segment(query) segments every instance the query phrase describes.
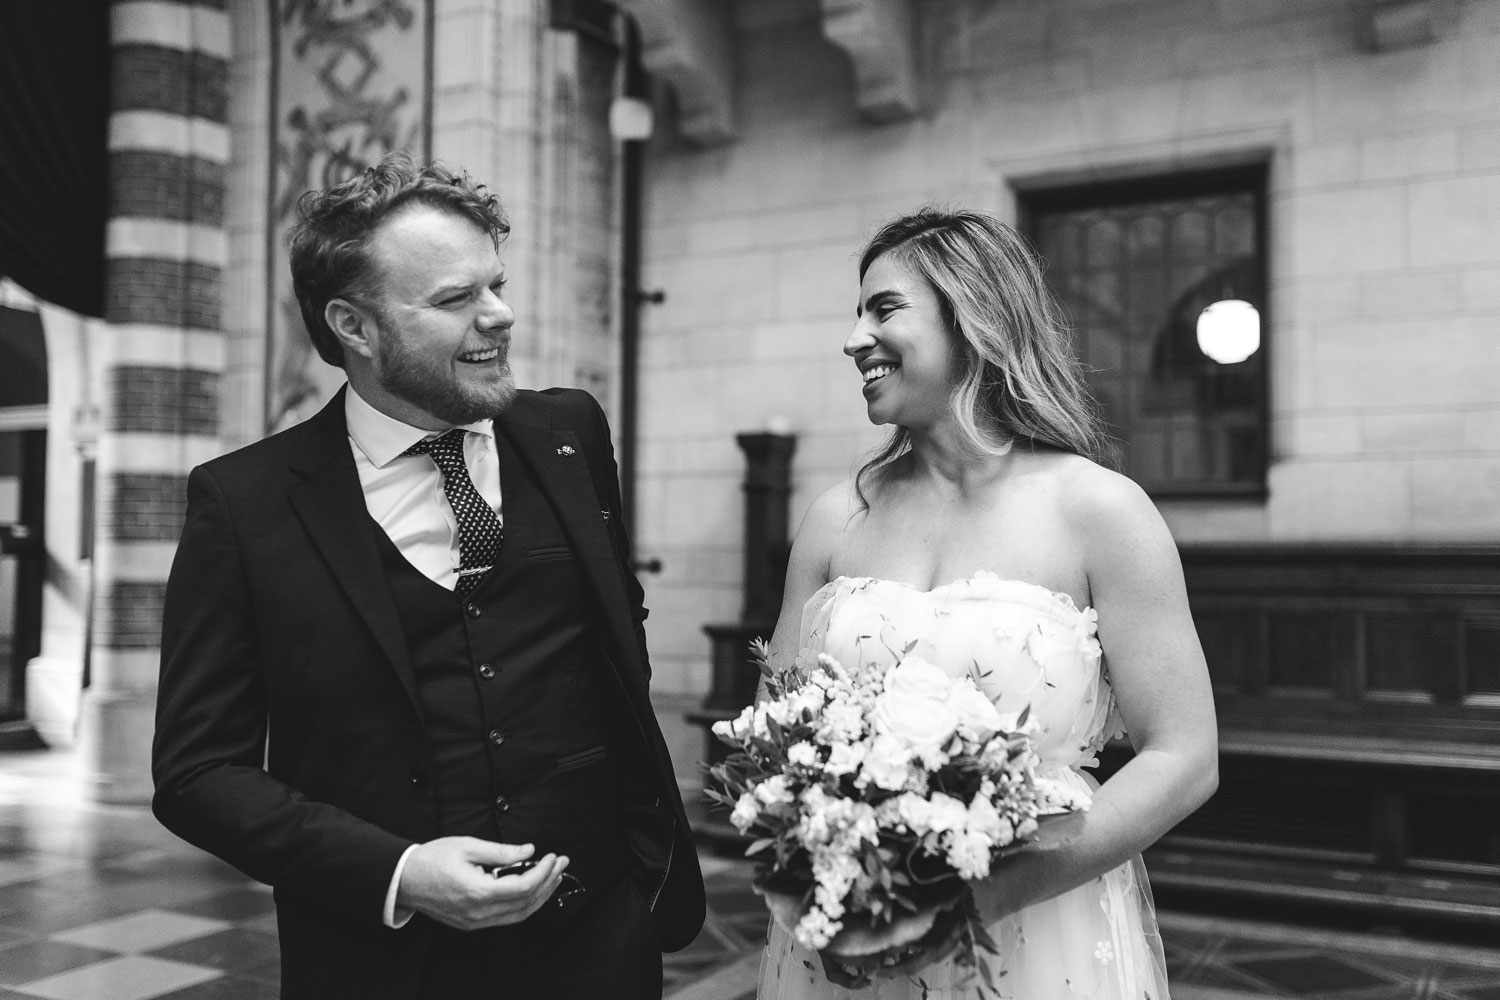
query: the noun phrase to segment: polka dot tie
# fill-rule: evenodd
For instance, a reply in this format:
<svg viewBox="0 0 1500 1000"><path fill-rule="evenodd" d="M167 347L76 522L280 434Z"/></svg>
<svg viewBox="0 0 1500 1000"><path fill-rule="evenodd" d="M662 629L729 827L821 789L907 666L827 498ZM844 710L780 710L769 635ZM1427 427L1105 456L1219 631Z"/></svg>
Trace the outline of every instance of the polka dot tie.
<svg viewBox="0 0 1500 1000"><path fill-rule="evenodd" d="M406 450L407 455L430 455L442 475L444 491L458 521L460 541L460 568L456 590L459 595L467 595L491 568L503 538L502 526L494 511L474 486L464 459L463 449L466 430L456 427L438 437L421 441Z"/></svg>

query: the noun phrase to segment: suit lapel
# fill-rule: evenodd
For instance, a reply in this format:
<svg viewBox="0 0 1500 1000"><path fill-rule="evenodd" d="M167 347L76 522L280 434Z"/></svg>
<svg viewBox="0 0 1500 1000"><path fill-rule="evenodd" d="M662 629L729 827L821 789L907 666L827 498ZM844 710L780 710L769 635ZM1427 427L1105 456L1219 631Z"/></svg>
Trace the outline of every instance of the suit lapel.
<svg viewBox="0 0 1500 1000"><path fill-rule="evenodd" d="M313 542L359 616L393 666L415 709L421 714L414 675L395 602L386 583L386 577L348 440L342 389L325 408L307 422L308 432L292 466L305 479L291 491L290 501Z"/></svg>
<svg viewBox="0 0 1500 1000"><path fill-rule="evenodd" d="M515 406L494 424L498 432L505 434L555 510L598 597L607 627L630 663L635 661L625 637L631 636L630 617L606 524L608 515L597 496L580 442L574 431L558 429L529 420L532 411L522 415Z"/></svg>

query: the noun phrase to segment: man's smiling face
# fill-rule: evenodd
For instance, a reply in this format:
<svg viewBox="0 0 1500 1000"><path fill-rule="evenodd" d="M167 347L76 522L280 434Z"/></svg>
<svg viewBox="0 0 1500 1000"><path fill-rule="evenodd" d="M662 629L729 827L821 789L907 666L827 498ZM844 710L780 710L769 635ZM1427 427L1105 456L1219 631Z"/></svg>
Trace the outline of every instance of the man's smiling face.
<svg viewBox="0 0 1500 1000"><path fill-rule="evenodd" d="M386 219L370 239L368 249L374 275L367 309L374 315L372 374L384 400L370 401L397 418L433 430L499 415L514 397L516 388L507 360L514 313L501 297L505 274L494 241L481 228L454 214L417 204Z"/></svg>

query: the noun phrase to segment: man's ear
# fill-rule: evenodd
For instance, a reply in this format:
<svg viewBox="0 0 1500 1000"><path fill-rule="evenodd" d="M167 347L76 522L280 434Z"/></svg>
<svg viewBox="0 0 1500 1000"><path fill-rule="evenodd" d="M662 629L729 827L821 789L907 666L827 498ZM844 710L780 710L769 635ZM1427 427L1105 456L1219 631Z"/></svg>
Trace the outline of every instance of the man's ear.
<svg viewBox="0 0 1500 1000"><path fill-rule="evenodd" d="M360 308L345 298L333 298L325 305L324 318L328 326L346 351L367 358L374 357L375 347L371 335L375 327L372 319Z"/></svg>

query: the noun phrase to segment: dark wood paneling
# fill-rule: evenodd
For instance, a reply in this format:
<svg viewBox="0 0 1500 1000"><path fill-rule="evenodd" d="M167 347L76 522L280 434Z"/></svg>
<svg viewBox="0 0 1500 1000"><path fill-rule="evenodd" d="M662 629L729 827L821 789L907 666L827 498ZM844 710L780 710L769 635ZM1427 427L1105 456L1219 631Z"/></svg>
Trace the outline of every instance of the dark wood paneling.
<svg viewBox="0 0 1500 1000"><path fill-rule="evenodd" d="M1190 600L1214 684L1221 736L1220 790L1202 809L1169 834L1152 854L1162 862L1164 884L1234 898L1311 898L1371 912L1433 915L1435 885L1468 901L1451 911L1455 918L1500 923L1500 546L1258 545L1183 548L1182 553ZM1310 890L1320 863L1338 891ZM1118 767L1128 750L1113 748L1103 770Z"/></svg>

